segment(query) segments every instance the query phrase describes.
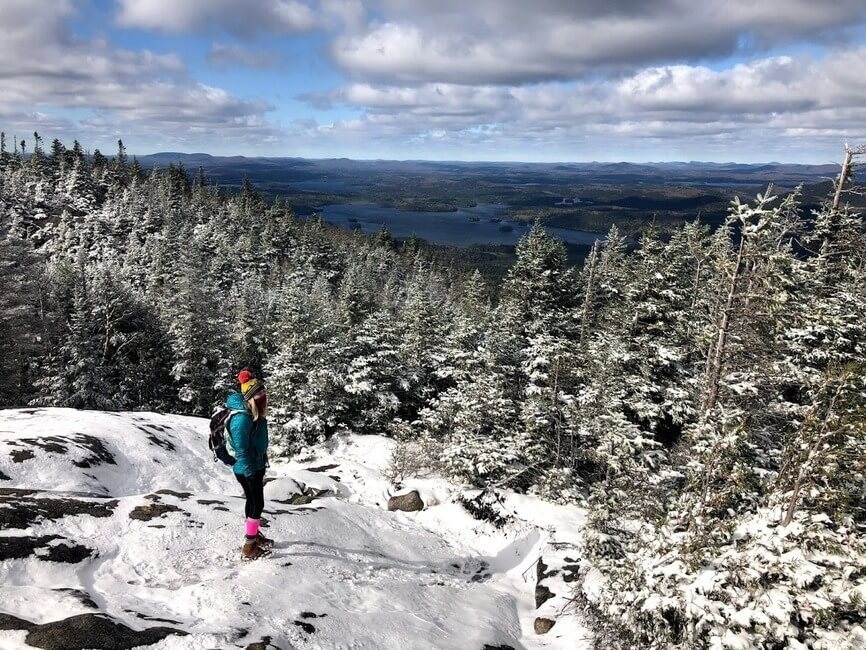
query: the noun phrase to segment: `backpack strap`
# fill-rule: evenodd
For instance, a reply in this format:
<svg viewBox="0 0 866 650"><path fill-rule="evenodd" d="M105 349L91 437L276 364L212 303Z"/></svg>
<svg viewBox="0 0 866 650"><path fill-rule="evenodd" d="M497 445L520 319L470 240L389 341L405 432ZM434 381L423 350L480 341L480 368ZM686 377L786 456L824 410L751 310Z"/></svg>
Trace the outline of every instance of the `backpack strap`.
<svg viewBox="0 0 866 650"><path fill-rule="evenodd" d="M229 428L230 421L233 416L244 413L249 413L245 410L230 409L225 421L224 426L227 436L226 436L228 440L231 440L231 432ZM253 422L253 427L250 433L250 441L252 440L252 436L255 430L256 422ZM235 446L232 444L233 448Z"/></svg>
<svg viewBox="0 0 866 650"><path fill-rule="evenodd" d="M228 431L230 436L229 426L230 421L233 416L239 414L247 412L244 410L230 409L228 414L224 422L224 428Z"/></svg>

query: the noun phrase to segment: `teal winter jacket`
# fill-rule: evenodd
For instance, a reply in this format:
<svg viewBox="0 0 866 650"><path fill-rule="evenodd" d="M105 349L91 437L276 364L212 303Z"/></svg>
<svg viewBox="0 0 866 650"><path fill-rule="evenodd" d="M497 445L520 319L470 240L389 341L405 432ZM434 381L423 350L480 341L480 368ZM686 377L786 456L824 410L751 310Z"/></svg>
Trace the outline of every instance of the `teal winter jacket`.
<svg viewBox="0 0 866 650"><path fill-rule="evenodd" d="M236 460L232 470L238 475L251 476L266 466L266 456L268 444L268 431L266 418L260 418L258 422L254 422L241 394L233 391L226 400L226 407L237 412L232 415L228 423L228 431Z"/></svg>

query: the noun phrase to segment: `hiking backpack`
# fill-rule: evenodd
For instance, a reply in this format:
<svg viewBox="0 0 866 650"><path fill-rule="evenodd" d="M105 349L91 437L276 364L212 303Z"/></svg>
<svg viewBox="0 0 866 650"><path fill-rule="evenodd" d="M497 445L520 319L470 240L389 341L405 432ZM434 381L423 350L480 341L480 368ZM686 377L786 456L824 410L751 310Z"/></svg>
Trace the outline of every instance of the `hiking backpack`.
<svg viewBox="0 0 866 650"><path fill-rule="evenodd" d="M235 464L236 460L231 454L227 447L227 440L229 437L227 433L228 424L230 419L234 414L239 412L227 408L223 408L213 415L210 422L210 432L208 441L209 447L213 454L213 458L214 462L221 461L225 464L230 466Z"/></svg>

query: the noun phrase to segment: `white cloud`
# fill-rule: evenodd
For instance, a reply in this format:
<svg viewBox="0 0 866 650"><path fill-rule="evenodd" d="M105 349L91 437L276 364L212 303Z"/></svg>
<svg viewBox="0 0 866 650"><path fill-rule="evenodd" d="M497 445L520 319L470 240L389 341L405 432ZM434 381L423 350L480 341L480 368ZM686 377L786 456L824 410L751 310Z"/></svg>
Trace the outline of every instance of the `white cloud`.
<svg viewBox="0 0 866 650"><path fill-rule="evenodd" d="M118 0L119 6L116 22L121 26L157 30L174 33L193 32L207 32L219 29L239 36L250 37L260 32L281 33L303 32L313 29L318 22L315 12L310 6L297 0L255 0L251 2L236 0Z"/></svg>
<svg viewBox="0 0 866 650"><path fill-rule="evenodd" d="M7 30L0 42L0 92L3 99L2 127L8 132L31 133L36 126L53 137L112 140L116 133L132 140L138 137L150 148L157 142L191 140L195 137L247 141L252 137L261 139L275 137L277 130L265 121L264 114L272 107L266 102L241 99L224 90L198 83L188 77L184 64L177 56L119 49L100 39L87 40L74 37L64 21L75 12L71 3L48 0L5 0L0 6L0 25L15 25L15 29Z"/></svg>
<svg viewBox="0 0 866 650"><path fill-rule="evenodd" d="M196 82L179 56L119 48L104 40L73 34L68 21L86 0L0 0L0 93L4 100L0 118L7 132L31 133L34 127L85 140L138 136L145 149L171 146L251 153L323 153L361 155L390 150L406 157L446 156L584 159L600 152L631 159L646 150L658 158L696 151L693 157L740 158L758 153L835 150L841 139L866 140L866 53L862 33L866 20L865 0L834 0L832 9L811 0L541 0L529 3L512 0L269 0L116 0L118 25L172 33L213 34L208 60L217 71L233 65L265 69L281 61L273 38L320 29L334 61L349 79L341 88L297 95L317 109L282 130L265 118L284 91L304 75L293 73L287 84L261 88L274 100L241 98L221 88ZM335 107L352 118L321 117L322 125L312 116ZM311 52L285 64L304 65L319 53ZM825 56L796 54L804 43ZM794 45L785 56L769 55L783 45ZM728 64L731 52L746 63ZM293 104L283 114L297 114Z"/></svg>
<svg viewBox="0 0 866 650"><path fill-rule="evenodd" d="M856 71L866 70L866 47L837 50L818 60L807 56L770 57L720 70L694 65L653 66L620 78L514 86L435 83L400 85L354 83L329 94L325 99L365 110L361 119L337 124L327 132L336 140L367 135L408 144L433 141L474 152L480 147L526 151L525 158L538 156L538 150L563 149L571 142L574 160L588 143L618 151L658 150L660 145L689 148L701 144L711 152L728 146L732 158L752 154L758 148L774 151L834 150L843 139L866 140L866 82Z"/></svg>
<svg viewBox="0 0 866 650"><path fill-rule="evenodd" d="M818 38L839 34L866 19L866 4L861 0L835 0L831 11L826 4L807 0L665 0L650 3L643 0L538 0L532 3L500 0L475 0L471 3L443 0L433 3L420 0L381 0L376 19L359 32L342 34L333 44L333 55L338 64L359 79L409 83L438 82L509 85L550 80L571 80L590 75L619 72L650 64L719 56L793 42L805 37Z"/></svg>

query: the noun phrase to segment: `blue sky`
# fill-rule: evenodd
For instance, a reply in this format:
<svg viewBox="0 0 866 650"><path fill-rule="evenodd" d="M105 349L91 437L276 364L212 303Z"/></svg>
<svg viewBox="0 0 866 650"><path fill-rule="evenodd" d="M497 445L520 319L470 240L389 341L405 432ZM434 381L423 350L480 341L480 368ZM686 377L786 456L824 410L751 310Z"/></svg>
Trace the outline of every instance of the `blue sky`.
<svg viewBox="0 0 866 650"><path fill-rule="evenodd" d="M250 155L417 159L558 161L611 160L677 160L829 162L838 159L842 143L866 141L866 4L863 0L653 0L538 0L532 3L503 0L263 0L4 0L0 5L0 77L0 127L10 135L39 131L43 138L78 139L88 147L112 151L119 136L134 154L168 150Z"/></svg>

